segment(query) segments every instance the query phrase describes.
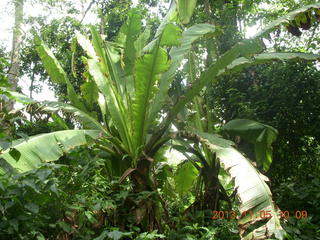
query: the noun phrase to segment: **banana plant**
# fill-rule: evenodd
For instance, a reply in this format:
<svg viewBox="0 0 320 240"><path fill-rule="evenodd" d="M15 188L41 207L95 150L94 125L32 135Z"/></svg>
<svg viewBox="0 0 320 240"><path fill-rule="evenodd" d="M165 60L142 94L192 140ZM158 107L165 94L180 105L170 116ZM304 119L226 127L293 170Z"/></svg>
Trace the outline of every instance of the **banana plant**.
<svg viewBox="0 0 320 240"><path fill-rule="evenodd" d="M196 98L204 87L224 73L250 65L272 60L281 60L299 58L316 61L320 56L306 53L264 53L263 37L282 24L293 20L299 13L319 9L320 4L311 5L295 11L272 23L251 39L242 40L220 57L207 69L199 75L195 75L192 84L182 96L173 103L168 96L169 89L181 64L192 52L192 47L201 38L206 37L213 38L219 33L214 26L207 24L198 24L185 29L182 24L189 21L194 6L188 4L195 1L178 1L178 11L174 0L169 10L150 42L148 27L142 32L141 16L138 10L133 9L128 15L128 19L121 29L118 37L115 42L109 42L91 26L91 41L88 36L78 33L77 38L78 43L87 53L81 58L86 65L84 76L86 82L81 88L81 92L76 92L62 67L40 38L36 38L37 50L52 81L67 86L69 103L53 102L40 102L42 110L72 113L83 129L54 132L33 137L26 141L20 141L0 155L2 169L13 168L20 172L28 171L43 162L55 161L75 147L83 145L91 145L100 150L102 155L106 158L108 171L114 176L118 176L121 181L129 177L136 192L157 190L152 176L151 167L155 162L155 155L169 140L178 138L182 141L192 141L204 147L199 150L214 154L217 163L221 164L235 180L235 187L241 203L240 212L251 211L255 217L261 211L270 211L272 214L269 220L260 224L259 218L251 219L247 217L239 219L242 239L265 239L274 236L282 240L284 234L277 215L277 209L272 200L271 192L266 182L267 178L256 169L253 164L235 149L230 143L210 133L199 132L195 133L180 131L172 134L171 125L181 111ZM136 208L137 223L159 226L159 217L156 211L156 205L145 202ZM98 108L99 112L94 111Z"/></svg>
<svg viewBox="0 0 320 240"><path fill-rule="evenodd" d="M221 128L214 127L215 123L213 114L208 107L208 102L205 95L195 97L190 105L189 110L184 113L183 118L188 120L176 125L179 130L184 130L186 125L191 129L196 129L197 131L206 132L213 134L221 134L228 138L237 136L244 140L254 144L255 156L254 160L256 161L259 167L263 165L263 170L267 171L272 161L272 148L271 144L275 141L277 134L277 130L267 125L246 119L236 119L229 122ZM224 188L220 182L218 176L221 175L220 166L220 162L207 146L203 145L195 147L180 142L173 147L182 153L186 158L190 160L193 165L183 163L179 166L178 173L178 179L182 172L180 169L186 169L186 165L191 169L198 169L201 184L198 184L201 188L197 191L198 195L191 209L195 210L195 206L199 209L211 209L215 210L220 209L219 204L221 199L228 202L230 207L231 202ZM193 84L196 80L196 76L200 74L199 65L195 60L195 55L192 51L188 56L183 71L186 76L186 85ZM189 191L192 186L192 181L189 181L189 184L184 184L181 189ZM200 161L201 167L195 163ZM191 157L184 153L195 155ZM176 185L179 193L180 186Z"/></svg>

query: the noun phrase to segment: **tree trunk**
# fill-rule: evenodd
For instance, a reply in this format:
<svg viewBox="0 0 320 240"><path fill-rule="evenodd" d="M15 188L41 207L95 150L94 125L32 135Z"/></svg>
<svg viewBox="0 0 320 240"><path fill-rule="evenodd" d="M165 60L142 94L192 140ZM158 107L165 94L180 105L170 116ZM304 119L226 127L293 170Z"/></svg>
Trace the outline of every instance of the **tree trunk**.
<svg viewBox="0 0 320 240"><path fill-rule="evenodd" d="M158 202L162 200L160 196L155 197L152 193L156 191L154 184L150 178L151 164L152 166L153 159L146 157L142 157L138 162L136 170L131 173L131 179L133 183L133 189L135 193L140 193L144 192L146 194L148 191L150 194L150 196L138 202L136 201L134 205L131 209L133 209L136 220L136 225L140 227L143 231L147 231L151 232L157 228L162 233L161 222L161 218L159 210L160 207ZM167 213L164 205L163 204L166 217L168 217L168 213Z"/></svg>
<svg viewBox="0 0 320 240"><path fill-rule="evenodd" d="M8 74L8 78L9 82L11 85L11 90L16 91L18 84L19 69L20 61L20 52L22 40L22 33L21 26L23 22L23 12L24 0L14 0L15 12L15 21L13 29L12 47L11 56L11 65ZM14 103L12 100L7 106L7 110L9 111L13 109L13 105Z"/></svg>

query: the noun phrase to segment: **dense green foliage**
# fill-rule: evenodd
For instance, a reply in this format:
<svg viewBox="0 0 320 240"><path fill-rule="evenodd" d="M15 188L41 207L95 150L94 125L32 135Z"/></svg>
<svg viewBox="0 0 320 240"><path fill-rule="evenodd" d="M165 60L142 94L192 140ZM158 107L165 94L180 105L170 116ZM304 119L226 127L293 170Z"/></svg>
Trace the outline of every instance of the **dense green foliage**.
<svg viewBox="0 0 320 240"><path fill-rule="evenodd" d="M319 136L318 119L320 109L318 105L313 103L319 102L320 98L320 76L318 70L311 64L299 61L300 62L289 62L269 64L251 68L242 73L237 73L220 80L210 91L209 95L212 100L212 106L218 106L214 110L218 117L227 121L236 118L247 118L256 120L270 125L274 127L280 132L274 148L274 161L271 171L273 181L278 183L291 176L302 177L307 177L308 173L317 173L319 170L319 161L313 157L318 155ZM288 170L287 165L293 166Z"/></svg>
<svg viewBox="0 0 320 240"><path fill-rule="evenodd" d="M320 4L304 6L293 12L288 11L298 7L293 1L276 3L270 2L178 0L165 7L167 2L140 1L134 9L132 1L107 1L99 0L90 2L86 10L82 1L82 20L70 16L49 21L42 17L31 17L26 21L32 28L32 34L28 35L21 52L21 75L30 79L29 98L20 93L9 91L6 73L10 61L4 53L0 52L0 120L0 239L95 239L204 239L286 239L303 240L320 239L319 222L320 183L319 140L319 73L315 61L320 59L314 48L320 11ZM42 91L37 85L38 81L49 81L59 101L54 102L33 100L34 94ZM244 26L257 20L271 23L250 39L245 39ZM312 35L305 48L298 46L299 41L288 42L288 34L299 35ZM86 26L82 22L92 6L99 22L95 25ZM9 99L22 103L24 107L7 113L4 105ZM64 6L67 14L79 14L77 7L57 1L57 6ZM286 11L272 9L271 14L262 9L261 4L284 7ZM177 164L173 164L168 154L174 149L174 156L184 156ZM270 35L280 37L275 41L265 46ZM291 218L283 217L283 212L290 213Z"/></svg>
<svg viewBox="0 0 320 240"><path fill-rule="evenodd" d="M291 226L298 225L301 230L296 232L297 236L308 236L308 239L312 239L312 235L316 235L317 227L319 214L319 198L318 189L320 169L319 154L319 139L318 122L319 110L318 105L313 103L319 102L320 76L318 71L313 64L297 61L262 65L257 67L253 67L241 73L237 73L220 79L210 90L209 97L215 112L219 119L228 120L236 118L250 118L274 126L279 132L278 138L273 146L273 156L274 160L267 175L272 179L271 183L275 192L277 201L281 209L285 209L293 213L299 209L306 209L310 215L310 222L288 221ZM253 156L252 146L249 142L241 141L239 147L250 156Z"/></svg>

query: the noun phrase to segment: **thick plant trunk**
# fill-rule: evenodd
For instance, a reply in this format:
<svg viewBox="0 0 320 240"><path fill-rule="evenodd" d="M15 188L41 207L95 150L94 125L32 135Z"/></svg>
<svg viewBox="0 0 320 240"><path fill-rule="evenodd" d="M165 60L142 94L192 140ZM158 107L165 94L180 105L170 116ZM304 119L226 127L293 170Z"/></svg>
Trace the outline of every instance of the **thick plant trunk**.
<svg viewBox="0 0 320 240"><path fill-rule="evenodd" d="M217 176L214 176L209 179L205 179L204 182L204 194L203 205L202 203L203 209L201 210L209 209L213 211L214 210L216 211L220 209L219 203L220 201L219 189L220 190L219 186L219 182L218 178L215 177Z"/></svg>
<svg viewBox="0 0 320 240"><path fill-rule="evenodd" d="M153 194L155 190L155 186L150 178L150 173L152 162L154 160L147 158L143 158L138 161L137 168L131 174L131 179L133 183L133 188L134 192L139 194L143 192L145 193L150 192L149 196L134 204L134 213L136 220L136 224L140 226L144 231L152 231L155 229L161 230L161 218L159 214L159 207L158 203L159 201L155 195Z"/></svg>
<svg viewBox="0 0 320 240"><path fill-rule="evenodd" d="M132 172L132 178L135 188L134 186L134 190L137 192L146 191L152 191L152 187L150 184L149 177L150 167L152 163L151 161L145 158L138 160L138 165L136 169L136 171Z"/></svg>
<svg viewBox="0 0 320 240"><path fill-rule="evenodd" d="M22 32L21 28L23 21L23 16L24 0L14 0L15 12L15 21L13 31L12 45L11 58L11 65L8 74L8 78L9 82L11 85L11 90L16 91L18 84L19 69L20 61L20 52L22 40ZM14 102L11 101L11 103L10 101L6 107L9 112L13 107Z"/></svg>

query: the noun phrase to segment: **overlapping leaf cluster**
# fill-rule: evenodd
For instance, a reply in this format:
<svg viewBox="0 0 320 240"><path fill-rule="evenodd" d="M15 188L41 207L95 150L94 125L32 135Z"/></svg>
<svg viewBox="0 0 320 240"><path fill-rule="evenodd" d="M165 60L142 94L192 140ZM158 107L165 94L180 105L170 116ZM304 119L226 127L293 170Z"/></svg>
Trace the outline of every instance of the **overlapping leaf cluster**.
<svg viewBox="0 0 320 240"><path fill-rule="evenodd" d="M36 38L37 50L52 81L66 85L70 104L55 102L41 102L42 109L47 111L66 112L73 114L83 129L60 131L33 137L25 141L19 141L0 155L4 169L13 169L22 172L38 167L40 163L58 160L62 155L75 147L83 145L99 149L108 163L106 167L111 177L121 177L122 182L128 175L134 184L134 192L157 191L157 188L151 177L155 154L171 139L178 139L183 142L190 141L183 145L198 161L193 161L193 166L201 172L205 168L211 171L218 171L209 159L204 159L209 151L215 156L215 163L220 164L234 178L237 195L241 201L240 212L251 211L256 215L263 210L272 211L272 217L256 226L260 220L246 218L240 219L241 239L265 239L273 237L283 239L284 235L268 185L266 184L267 178L256 169L253 164L234 148L232 143L211 133L203 133L200 125L194 124L201 129L191 129L194 134L180 130L172 134L171 126L179 113L198 96L202 89L219 76L227 71L268 60L294 58L313 60L319 59L318 55L299 53L261 53L264 49L263 36L284 22L311 8L320 8L320 3L296 11L271 24L253 38L239 42L221 56L217 57L210 67L200 74L193 74L191 84L187 90L167 112L162 111L168 99L168 91L177 71L186 58L191 64L192 47L200 37L215 37L216 28L208 24L198 24L186 29L181 23L188 23L197 1L178 1L178 9L174 2L153 37L149 36L150 31L142 26L139 11L132 9L115 42L109 42L92 26L89 37L78 32L77 41L87 54L81 58L87 68L84 75L86 82L80 92L76 92L65 72L50 50L45 45L40 38ZM271 144L275 138L275 130L268 126L254 122L238 121L225 126L225 131L235 132L255 144L256 161L267 169L271 162ZM151 214L157 221L156 205L144 198L134 210L139 224L144 221L157 222L150 219ZM179 170L180 174L176 177L177 183L190 185L190 181L183 183L183 175L196 175L194 170L185 165ZM97 105L101 111L96 113L90 105ZM179 188L186 192L188 186ZM12 93L12 98L20 97ZM201 144L200 148L192 147ZM32 103L32 100L24 99Z"/></svg>

